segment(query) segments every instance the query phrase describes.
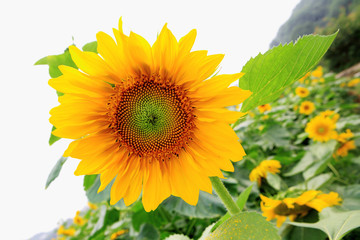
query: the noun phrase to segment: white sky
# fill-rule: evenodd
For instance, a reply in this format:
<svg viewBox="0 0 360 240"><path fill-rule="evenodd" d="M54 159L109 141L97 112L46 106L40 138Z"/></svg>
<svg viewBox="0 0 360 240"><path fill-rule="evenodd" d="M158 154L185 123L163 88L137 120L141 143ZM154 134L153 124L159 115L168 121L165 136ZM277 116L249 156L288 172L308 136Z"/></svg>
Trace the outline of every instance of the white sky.
<svg viewBox="0 0 360 240"><path fill-rule="evenodd" d="M265 52L280 26L289 18L292 10L300 0L252 0L214 1L210 0L152 1L90 1L70 0L54 1L24 1L0 1L0 27L1 31L0 44L0 72L1 88L0 101L1 117L0 132L1 140L0 181L1 185L0 200L1 215L0 239L27 239L40 232L52 230L60 220L75 216L76 210L82 209L87 202L82 186L83 178L72 175L79 160L71 159L66 162L60 175L46 191L44 187L48 174L65 149L69 141L62 140L49 147L48 140L51 127L48 121L50 109L58 104L55 92L47 83L49 78L47 66L33 66L38 59L48 55L62 53L65 48L72 43L72 35L76 45L82 47L86 42L94 41L97 31L103 31L112 35L112 28L117 27L118 19L122 15L126 34L131 30L143 36L152 44L165 22L178 39L195 27L198 33L194 48L207 50L211 53L224 53L225 57L221 65L221 73L238 73L247 60L261 52Z"/></svg>

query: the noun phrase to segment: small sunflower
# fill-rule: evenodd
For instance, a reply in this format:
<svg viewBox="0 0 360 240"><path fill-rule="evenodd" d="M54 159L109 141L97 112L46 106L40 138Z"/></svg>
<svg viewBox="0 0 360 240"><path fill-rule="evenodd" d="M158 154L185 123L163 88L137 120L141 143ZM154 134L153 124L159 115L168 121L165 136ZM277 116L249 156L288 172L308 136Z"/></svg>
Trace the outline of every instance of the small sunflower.
<svg viewBox="0 0 360 240"><path fill-rule="evenodd" d="M311 72L311 76L318 78L321 78L323 75L323 68L322 66L318 66L315 70Z"/></svg>
<svg viewBox="0 0 360 240"><path fill-rule="evenodd" d="M80 211L77 211L75 216L73 220L73 223L80 226L84 225L86 221L83 217L80 216Z"/></svg>
<svg viewBox="0 0 360 240"><path fill-rule="evenodd" d="M251 171L249 177L250 181L257 181L257 182L260 187L262 178L266 178L268 172L273 173L279 173L280 171L281 165L279 161L275 160L264 160L255 168Z"/></svg>
<svg viewBox="0 0 360 240"><path fill-rule="evenodd" d="M360 78L356 78L352 80L347 83L348 88L349 87L353 87L360 83Z"/></svg>
<svg viewBox="0 0 360 240"><path fill-rule="evenodd" d="M338 149L337 148L336 155L339 156L344 157L348 155L348 151L351 150L356 149L355 141L353 140L349 141L344 142Z"/></svg>
<svg viewBox="0 0 360 240"><path fill-rule="evenodd" d="M272 110L271 109L271 108L270 104L263 104L265 105L261 105L257 107L260 113L264 113L264 112Z"/></svg>
<svg viewBox="0 0 360 240"><path fill-rule="evenodd" d="M65 229L63 225L61 225L57 231L57 235L72 236L74 236L76 232L76 230L72 227Z"/></svg>
<svg viewBox="0 0 360 240"><path fill-rule="evenodd" d="M102 32L97 33L98 51L100 55L90 52L84 52L73 46L69 47L71 57L80 70L65 66L58 67L64 75L49 81L49 85L65 95L58 98L61 105L50 110L50 122L57 128L52 133L58 137L74 139L63 155L81 159L74 175L100 174L101 185L98 191L102 191L112 181L110 204L116 204L122 197L127 206L137 200L141 192L143 205L146 211L155 210L160 203L171 195L178 196L191 205L197 205L200 190L212 193L212 187L209 176L223 177L221 170L234 171L231 161L240 161L245 154L237 136L228 123L234 123L243 113L228 110L224 107L239 104L251 95L250 91L228 86L243 75L242 73L212 76L223 58L223 54L207 55L207 51L191 51L197 33L194 29L178 41L165 24L152 47L142 36L131 32L129 36L123 34L121 18L118 29L114 29L115 40L110 36Z"/></svg>
<svg viewBox="0 0 360 240"><path fill-rule="evenodd" d="M296 95L297 95L302 98L304 98L308 96L310 92L307 88L301 87L297 87L295 90Z"/></svg>
<svg viewBox="0 0 360 240"><path fill-rule="evenodd" d="M302 217L306 215L311 209L315 209L316 211L321 212L324 208L336 205L339 205L342 200L339 196L338 193L332 192L325 194L320 191L310 190L305 192L298 197L294 198L285 198L281 200L277 200L273 199L260 195L261 200L261 209L263 213L263 216L267 218L266 220L270 221L273 219L277 219L277 227L279 227L283 224L287 217L293 222L297 217Z"/></svg>
<svg viewBox="0 0 360 240"><path fill-rule="evenodd" d="M115 240L120 236L125 234L129 231L127 229L124 229L120 230L112 234L110 237L111 240Z"/></svg>
<svg viewBox="0 0 360 240"><path fill-rule="evenodd" d="M350 129L346 129L346 132L338 134L336 137L336 140L342 143L344 143L348 140L347 139L354 137L354 135L351 131Z"/></svg>
<svg viewBox="0 0 360 240"><path fill-rule="evenodd" d="M322 112L321 111L320 116L327 117L331 118L332 121L336 123L340 117L340 115L334 111L328 110Z"/></svg>
<svg viewBox="0 0 360 240"><path fill-rule="evenodd" d="M336 125L330 118L321 116L317 116L309 121L307 124L305 130L309 135L309 138L311 138L315 141L325 142L336 137L337 134L335 130L336 126Z"/></svg>
<svg viewBox="0 0 360 240"><path fill-rule="evenodd" d="M315 104L310 101L305 101L303 102L302 102L299 108L299 113L307 115L310 115L315 109Z"/></svg>

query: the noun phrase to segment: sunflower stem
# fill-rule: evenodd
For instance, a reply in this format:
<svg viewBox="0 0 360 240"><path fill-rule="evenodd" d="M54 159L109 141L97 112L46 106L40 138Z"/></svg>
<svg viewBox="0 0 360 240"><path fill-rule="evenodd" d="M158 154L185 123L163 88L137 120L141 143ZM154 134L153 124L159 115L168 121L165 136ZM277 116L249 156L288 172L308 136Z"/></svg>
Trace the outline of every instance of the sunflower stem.
<svg viewBox="0 0 360 240"><path fill-rule="evenodd" d="M224 185L219 178L220 177L210 177L210 178L213 188L224 204L231 216L241 212L239 208Z"/></svg>

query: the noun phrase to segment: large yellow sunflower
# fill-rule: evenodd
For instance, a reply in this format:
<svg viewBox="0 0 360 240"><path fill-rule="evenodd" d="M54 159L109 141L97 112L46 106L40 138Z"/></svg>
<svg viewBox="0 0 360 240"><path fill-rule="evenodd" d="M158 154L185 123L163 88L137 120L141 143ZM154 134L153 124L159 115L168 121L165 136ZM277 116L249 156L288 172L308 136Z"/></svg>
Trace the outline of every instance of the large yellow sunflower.
<svg viewBox="0 0 360 240"><path fill-rule="evenodd" d="M336 126L336 125L333 121L333 120L328 117L318 116L310 120L311 121L307 123L305 130L309 135L309 138L311 138L315 141L326 142L332 139L336 138L337 134L335 130Z"/></svg>
<svg viewBox="0 0 360 240"><path fill-rule="evenodd" d="M228 86L243 75L242 73L215 76L210 78L223 58L223 54L207 55L207 51L191 51L197 33L194 29L178 41L165 25L152 46L142 37L132 32L128 36L123 33L121 18L118 29L114 29L115 41L108 35L102 32L97 33L98 51L100 55L90 52L84 52L73 46L69 48L71 56L80 70L64 66L59 67L63 75L48 82L51 86L65 95L59 98L60 105L52 109L50 121L57 129L52 134L64 138L74 139L64 154L81 160L75 172L76 175L101 174L100 192L115 178L111 190L111 205L123 198L126 205L133 204L142 192L142 201L146 211L154 210L165 199L171 195L180 197L193 206L198 203L199 189L211 193L212 187L209 176L223 177L220 170L234 171L231 161L241 160L245 154L236 134L229 125L244 114L227 110L226 106L239 104L251 95L250 91Z"/></svg>

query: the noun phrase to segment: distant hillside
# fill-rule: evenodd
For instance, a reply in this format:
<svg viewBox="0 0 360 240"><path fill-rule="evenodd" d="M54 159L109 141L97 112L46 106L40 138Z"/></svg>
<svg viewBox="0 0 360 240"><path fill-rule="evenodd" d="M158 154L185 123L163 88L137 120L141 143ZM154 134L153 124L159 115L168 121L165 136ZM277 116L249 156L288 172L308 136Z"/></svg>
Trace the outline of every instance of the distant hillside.
<svg viewBox="0 0 360 240"><path fill-rule="evenodd" d="M300 36L313 33L325 35L333 33L340 29L337 37L322 61L321 64L332 71L339 72L360 62L360 0L302 0L295 8L291 16L287 22L281 26L275 39L271 42L270 47L294 41Z"/></svg>
<svg viewBox="0 0 360 240"><path fill-rule="evenodd" d="M302 0L295 8L291 16L288 21L281 26L274 40L271 42L270 47L276 46L282 43L287 43L291 41L295 41L298 37L305 34L309 34L314 33L315 29L318 27L322 28L326 26L330 19L338 17L341 12L342 7L347 15L354 7L354 5L360 5L360 0Z"/></svg>

